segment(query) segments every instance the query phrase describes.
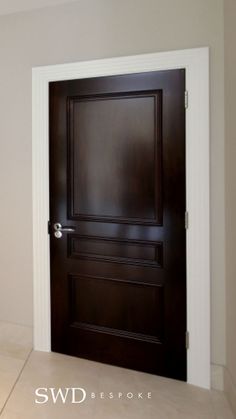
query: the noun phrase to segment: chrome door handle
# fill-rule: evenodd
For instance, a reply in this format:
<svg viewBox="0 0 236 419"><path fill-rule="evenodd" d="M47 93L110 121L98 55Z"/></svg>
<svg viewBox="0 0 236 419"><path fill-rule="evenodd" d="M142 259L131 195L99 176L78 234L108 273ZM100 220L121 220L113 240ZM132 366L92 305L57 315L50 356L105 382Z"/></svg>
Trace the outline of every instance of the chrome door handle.
<svg viewBox="0 0 236 419"><path fill-rule="evenodd" d="M65 227L67 226L63 227L60 223L56 223L53 225L54 231L54 236L57 238L61 238L62 236L62 232L74 232L76 229L73 227Z"/></svg>
<svg viewBox="0 0 236 419"><path fill-rule="evenodd" d="M73 227L64 227L59 223L55 223L54 226L54 230L56 231L60 231L71 232L75 231L75 228Z"/></svg>

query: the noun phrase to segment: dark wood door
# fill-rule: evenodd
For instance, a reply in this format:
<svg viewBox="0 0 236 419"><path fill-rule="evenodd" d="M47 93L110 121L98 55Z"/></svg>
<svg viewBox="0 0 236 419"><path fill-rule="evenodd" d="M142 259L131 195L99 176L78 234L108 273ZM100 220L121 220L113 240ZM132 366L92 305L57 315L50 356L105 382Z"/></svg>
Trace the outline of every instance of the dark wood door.
<svg viewBox="0 0 236 419"><path fill-rule="evenodd" d="M157 374L186 381L186 352L185 343L186 321L186 263L185 228L185 109L184 105L185 71L179 70L94 78L50 83L50 220L52 349L57 352ZM55 222L75 231L55 232Z"/></svg>

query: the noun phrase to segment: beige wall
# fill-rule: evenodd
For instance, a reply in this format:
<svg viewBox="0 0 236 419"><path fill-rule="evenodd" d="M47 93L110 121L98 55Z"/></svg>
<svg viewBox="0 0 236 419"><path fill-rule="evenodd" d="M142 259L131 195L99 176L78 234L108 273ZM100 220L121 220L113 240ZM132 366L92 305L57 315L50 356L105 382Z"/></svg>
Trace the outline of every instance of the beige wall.
<svg viewBox="0 0 236 419"><path fill-rule="evenodd" d="M212 361L223 365L225 358L224 270L224 134L223 101L224 97L223 84L223 0L82 0L69 4L0 18L0 52L1 56L0 75L0 169L1 173L0 188L1 257L0 270L0 319L25 324L32 324L32 219L31 186L31 70L33 66L68 62L98 58L204 46L210 46L211 84L211 203L212 243L211 247L212 291Z"/></svg>
<svg viewBox="0 0 236 419"><path fill-rule="evenodd" d="M236 165L236 131L235 127L236 107L236 51L235 47L236 43L236 4L235 0L226 0L225 3L225 134L225 156L226 160L225 171L226 189L225 187L226 201L226 350L226 361L227 371L226 390L231 393L234 386L235 410L236 415L236 257L235 253L236 243Z"/></svg>

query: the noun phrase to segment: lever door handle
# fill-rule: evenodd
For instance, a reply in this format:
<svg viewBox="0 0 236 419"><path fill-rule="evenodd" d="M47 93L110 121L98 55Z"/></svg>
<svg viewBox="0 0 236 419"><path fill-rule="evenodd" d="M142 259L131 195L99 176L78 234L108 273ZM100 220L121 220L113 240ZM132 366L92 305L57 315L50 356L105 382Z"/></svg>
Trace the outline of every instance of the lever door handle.
<svg viewBox="0 0 236 419"><path fill-rule="evenodd" d="M64 227L59 223L54 223L53 227L54 229L54 236L57 238L61 238L62 236L62 232L74 232L76 229L74 227L70 227L64 226Z"/></svg>
<svg viewBox="0 0 236 419"><path fill-rule="evenodd" d="M55 223L54 226L54 230L57 231L71 232L75 231L75 228L73 227L65 227L67 226L63 227L60 223Z"/></svg>

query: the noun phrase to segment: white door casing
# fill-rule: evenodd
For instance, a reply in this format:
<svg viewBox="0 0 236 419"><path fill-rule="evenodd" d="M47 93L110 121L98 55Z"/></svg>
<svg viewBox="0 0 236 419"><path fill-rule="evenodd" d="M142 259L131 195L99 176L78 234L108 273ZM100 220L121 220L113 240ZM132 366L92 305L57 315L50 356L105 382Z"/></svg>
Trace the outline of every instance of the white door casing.
<svg viewBox="0 0 236 419"><path fill-rule="evenodd" d="M48 85L50 81L69 80L83 78L135 73L182 68L186 69L186 88L188 92L188 107L186 111L186 206L189 216L189 225L187 231L187 329L189 333L189 347L187 357L187 382L205 388L210 388L210 234L209 211L209 63L209 48L199 48L98 60L32 68L32 119L33 203L33 248L34 316L34 349L41 351L51 351L50 308L50 268L49 237L47 229L47 223L49 219L49 159L48 152L49 134Z"/></svg>

